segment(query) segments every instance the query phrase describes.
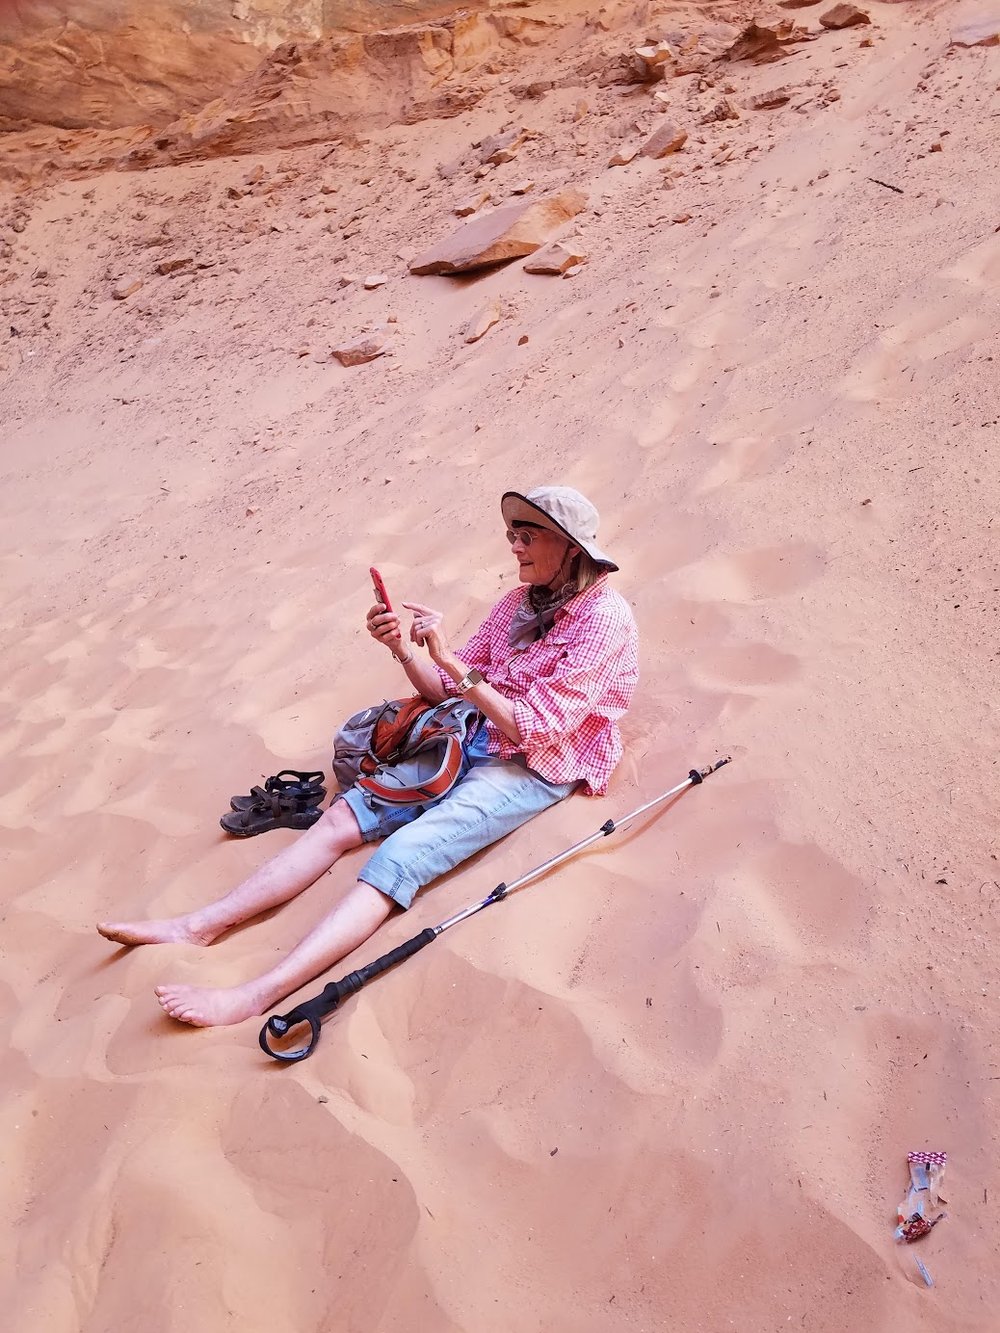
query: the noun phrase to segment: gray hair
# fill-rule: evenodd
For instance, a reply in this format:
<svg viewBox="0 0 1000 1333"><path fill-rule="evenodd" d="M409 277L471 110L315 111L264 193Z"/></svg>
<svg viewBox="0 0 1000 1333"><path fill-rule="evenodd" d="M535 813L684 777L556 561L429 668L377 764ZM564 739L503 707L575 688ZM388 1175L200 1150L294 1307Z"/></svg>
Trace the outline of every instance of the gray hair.
<svg viewBox="0 0 1000 1333"><path fill-rule="evenodd" d="M587 552L581 550L574 560L569 581L574 587L576 593L587 591L606 571L604 567L596 562Z"/></svg>

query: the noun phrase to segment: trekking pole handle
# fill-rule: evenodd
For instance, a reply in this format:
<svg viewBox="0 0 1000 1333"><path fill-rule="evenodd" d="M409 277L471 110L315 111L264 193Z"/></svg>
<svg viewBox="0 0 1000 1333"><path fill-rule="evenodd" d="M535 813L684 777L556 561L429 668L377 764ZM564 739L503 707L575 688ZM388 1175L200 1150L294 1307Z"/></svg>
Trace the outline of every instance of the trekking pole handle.
<svg viewBox="0 0 1000 1333"><path fill-rule="evenodd" d="M298 1006L284 1015L272 1015L264 1024L259 1035L259 1045L265 1053L282 1062L295 1062L308 1057L316 1047L320 1036L322 1019L332 1013L343 1000L356 993L371 979L413 955L437 937L435 929L429 927L386 954L335 982L329 983L317 997ZM307 1022L310 1029L310 1041L303 1047L284 1052L272 1049L268 1037L285 1038L294 1027Z"/></svg>

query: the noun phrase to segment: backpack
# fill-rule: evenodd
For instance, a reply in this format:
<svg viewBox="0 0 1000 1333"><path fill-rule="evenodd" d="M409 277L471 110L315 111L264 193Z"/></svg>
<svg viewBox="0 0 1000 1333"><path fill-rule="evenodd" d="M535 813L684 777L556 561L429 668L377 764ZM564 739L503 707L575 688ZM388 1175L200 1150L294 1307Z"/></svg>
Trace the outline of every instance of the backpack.
<svg viewBox="0 0 1000 1333"><path fill-rule="evenodd" d="M420 696L392 701L372 706L348 718L334 738L333 771L342 791L354 784L389 806L430 803L445 797L469 768L463 745L475 731L482 716L472 702L452 697L433 705Z"/></svg>

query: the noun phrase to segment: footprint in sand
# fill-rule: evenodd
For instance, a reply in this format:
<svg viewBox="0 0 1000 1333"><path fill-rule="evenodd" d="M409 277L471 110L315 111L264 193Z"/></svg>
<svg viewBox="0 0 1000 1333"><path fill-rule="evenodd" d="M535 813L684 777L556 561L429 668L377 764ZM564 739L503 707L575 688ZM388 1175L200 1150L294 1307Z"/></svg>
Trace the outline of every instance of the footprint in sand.
<svg viewBox="0 0 1000 1333"><path fill-rule="evenodd" d="M751 643L736 645L713 646L711 652L694 662L693 676L699 685L765 686L783 683L796 677L801 669L800 660L794 655L782 652L766 643Z"/></svg>
<svg viewBox="0 0 1000 1333"><path fill-rule="evenodd" d="M868 401L905 395L915 380L917 366L969 349L972 345L990 337L996 321L992 291L1000 280L1000 242L992 239L969 250L957 263L911 293L891 311L893 322L883 329L874 344L869 346L842 382L841 391L854 400ZM977 307L976 296L985 298Z"/></svg>
<svg viewBox="0 0 1000 1333"><path fill-rule="evenodd" d="M819 941L829 947L849 948L860 944L873 903L875 891L814 844L779 842L750 864L747 870L747 881L752 895L766 915L781 922L782 933L789 932L793 938Z"/></svg>
<svg viewBox="0 0 1000 1333"><path fill-rule="evenodd" d="M806 542L793 542L780 546L762 548L737 555L709 557L682 574L688 586L684 590L693 596L722 601L751 602L799 591L821 575L824 565L824 557L819 547Z"/></svg>
<svg viewBox="0 0 1000 1333"><path fill-rule="evenodd" d="M718 433L713 431L718 457L698 487L698 493L703 494L728 486L733 483L767 475L784 456L789 446L787 440L777 436L739 435L729 441L718 437Z"/></svg>

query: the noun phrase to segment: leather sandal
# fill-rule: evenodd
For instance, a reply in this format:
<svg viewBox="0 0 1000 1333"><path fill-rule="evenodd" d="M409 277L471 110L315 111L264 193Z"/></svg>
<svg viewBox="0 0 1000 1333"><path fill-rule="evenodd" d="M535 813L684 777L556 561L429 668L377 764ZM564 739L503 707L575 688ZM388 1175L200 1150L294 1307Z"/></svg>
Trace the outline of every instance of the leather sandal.
<svg viewBox="0 0 1000 1333"><path fill-rule="evenodd" d="M220 825L229 834L236 837L249 837L275 828L308 829L323 815L319 803L308 798L291 797L286 793L275 791L268 793L259 788L260 796L255 796L249 808L229 812L221 817Z"/></svg>
<svg viewBox="0 0 1000 1333"><path fill-rule="evenodd" d="M300 798L310 803L318 803L325 798L324 774L320 771L304 772L292 770L283 770L278 774L267 779L262 787L254 786L249 795L232 796L230 804L233 811L247 811L263 798L274 792L293 798Z"/></svg>

